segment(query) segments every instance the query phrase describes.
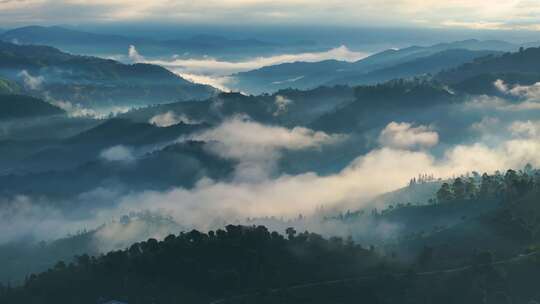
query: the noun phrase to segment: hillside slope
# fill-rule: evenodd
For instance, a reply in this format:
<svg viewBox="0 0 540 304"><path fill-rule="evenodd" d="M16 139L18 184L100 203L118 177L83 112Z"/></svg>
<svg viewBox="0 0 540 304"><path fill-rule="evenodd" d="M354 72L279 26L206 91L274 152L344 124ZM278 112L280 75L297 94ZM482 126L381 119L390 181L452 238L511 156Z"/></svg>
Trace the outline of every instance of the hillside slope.
<svg viewBox="0 0 540 304"><path fill-rule="evenodd" d="M213 95L217 91L209 86L194 84L161 67L147 64L140 64L126 65L116 61L103 59L95 57L79 56L68 54L51 47L28 45L22 46L4 42L0 42L0 75L8 80L19 83L27 93L93 108L106 107L144 105L192 99L203 99Z"/></svg>

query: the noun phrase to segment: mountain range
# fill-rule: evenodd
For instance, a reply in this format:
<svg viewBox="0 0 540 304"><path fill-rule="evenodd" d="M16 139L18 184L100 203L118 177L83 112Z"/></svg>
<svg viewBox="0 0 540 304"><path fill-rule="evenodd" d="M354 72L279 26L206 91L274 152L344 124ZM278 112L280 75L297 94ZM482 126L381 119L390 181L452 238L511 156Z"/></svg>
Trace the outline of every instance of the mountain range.
<svg viewBox="0 0 540 304"><path fill-rule="evenodd" d="M81 173L88 169L87 163L100 159L100 153L107 148L119 145L131 148L136 158L145 155L157 147L158 151L174 143L176 139L214 128L235 117L247 117L254 122L291 128L304 127L330 134L347 134L349 139L333 148L323 148L318 152L312 151L284 152L278 169L291 174L309 170L320 172L334 172L345 166L359 154L377 147L376 134L391 121L412 121L422 125L437 124L437 131L446 144L459 143L474 123L482 118L473 112L455 117L456 110L476 95L502 94L494 85L494 79L499 77L505 81L515 80L520 83L534 83L540 80L540 75L535 73L535 64L523 64L523 60L534 60L540 55L540 48L531 48L507 55L496 55L468 63L449 71L440 73L431 78L427 77L410 80L395 80L375 85L321 87L306 91L287 89L271 95L249 96L237 93L221 93L207 99L196 101L182 101L139 108L106 120L83 117L70 117L62 110L39 99L17 95L2 95L2 105L7 109L18 109L17 113L4 111L3 132L0 137L4 142L4 157L2 171L38 180L41 173L53 170L74 170ZM475 79L487 79L477 87L462 89L464 83L471 84L480 83ZM15 184L3 189L15 191L19 187ZM32 115L41 115L39 120L31 120ZM44 48L60 56L65 56L52 49ZM189 178L185 184L191 184L195 181ZM58 187L60 196L64 190ZM98 169L107 171L107 166ZM162 186L172 185L168 182Z"/></svg>
<svg viewBox="0 0 540 304"><path fill-rule="evenodd" d="M399 78L405 78L425 74L434 74L470 61L476 58L499 54L509 51L517 51L521 46L501 41L464 40L450 43L443 43L425 47L415 46L395 50L391 49L377 53L355 62L347 62L332 60L312 63L304 62L287 63L263 68L233 75L235 88L255 93L272 92L284 88L291 88L308 89L323 85L345 84L350 85L372 84Z"/></svg>
<svg viewBox="0 0 540 304"><path fill-rule="evenodd" d="M26 93L58 103L66 102L88 108L104 108L111 107L145 105L191 99L204 99L214 94L216 90L208 86L192 83L169 71L159 66L144 64L123 64L117 61L87 56L72 55L48 46L20 45L4 42L0 42L0 74L2 78L18 84Z"/></svg>
<svg viewBox="0 0 540 304"><path fill-rule="evenodd" d="M62 50L77 54L89 54L107 56L112 56L126 53L130 45L134 45L146 54L152 56L189 53L193 55L232 55L252 52L254 50L264 53L271 53L283 48L296 47L296 45L283 45L251 38L241 39L230 39L220 36L208 34L200 34L187 38L160 40L130 36L114 35L93 33L59 26L27 26L4 31L6 32L0 33L0 40L11 43L53 46Z"/></svg>

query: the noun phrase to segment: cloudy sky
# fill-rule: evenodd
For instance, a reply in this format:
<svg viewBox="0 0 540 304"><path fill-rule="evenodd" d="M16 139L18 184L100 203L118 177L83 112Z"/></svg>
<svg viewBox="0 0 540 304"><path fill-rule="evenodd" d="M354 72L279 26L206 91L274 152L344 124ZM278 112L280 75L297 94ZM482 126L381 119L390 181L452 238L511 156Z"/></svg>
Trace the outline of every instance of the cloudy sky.
<svg viewBox="0 0 540 304"><path fill-rule="evenodd" d="M240 24L247 23L270 24L318 24L325 23L331 25L397 25L485 29L540 29L540 1L534 0L357 0L207 0L203 1L183 0L154 0L150 1L124 0L0 0L0 26L6 26L32 23L49 24L69 23L74 24L100 22L137 22L142 21L157 22L220 24Z"/></svg>

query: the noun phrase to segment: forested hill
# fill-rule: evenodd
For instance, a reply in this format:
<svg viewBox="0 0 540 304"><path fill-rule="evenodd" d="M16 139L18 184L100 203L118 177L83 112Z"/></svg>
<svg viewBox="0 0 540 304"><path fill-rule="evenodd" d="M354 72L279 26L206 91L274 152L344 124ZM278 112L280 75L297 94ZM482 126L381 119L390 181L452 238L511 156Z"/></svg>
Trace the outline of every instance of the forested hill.
<svg viewBox="0 0 540 304"><path fill-rule="evenodd" d="M0 119L24 118L65 114L63 110L40 99L22 95L15 95L1 94L0 92Z"/></svg>
<svg viewBox="0 0 540 304"><path fill-rule="evenodd" d="M504 51L517 51L520 46L501 41L481 41L472 39L438 44L430 46L415 46L399 49L391 49L380 52L354 62L348 62L333 60L328 60L317 62L297 62L274 65L232 75L235 81L236 88L243 91L255 93L272 92L286 88L310 89L323 85L361 85L381 83L389 80L437 73L443 70L448 69L487 55L497 55Z"/></svg>
<svg viewBox="0 0 540 304"><path fill-rule="evenodd" d="M88 56L82 56L69 54L48 46L24 45L18 45L0 41L0 74L4 78L17 83L30 94L39 96L43 95L50 99L65 100L87 106L100 107L98 106L143 105L171 102L182 100L208 98L217 91L209 86L195 84L188 81L162 67L148 64L125 64L112 60Z"/></svg>
<svg viewBox="0 0 540 304"><path fill-rule="evenodd" d="M469 217L458 219L449 227L419 234L375 247L354 243L352 239L332 238L326 239L317 234L286 229L286 237L261 226L242 226L228 225L225 229L203 233L195 230L169 236L160 241L153 239L133 244L125 250L115 251L96 257L81 255L72 262L59 262L51 269L40 274L28 276L23 286L14 288L6 286L0 288L0 303L106 303L112 299L130 303L327 303L332 300L341 303L357 303L359 298L371 303L483 303L534 303L529 301L538 297L536 283L540 278L539 237L537 220L540 215L538 205L540 173L527 167L524 171L509 170L504 174L460 177L442 185L433 204L425 206L403 206L372 215L387 223L400 217L404 225L409 218L419 228L433 217L452 216L465 212ZM409 263L402 255L417 246L416 255ZM355 215L351 212L343 221L355 221Z"/></svg>
<svg viewBox="0 0 540 304"><path fill-rule="evenodd" d="M454 102L460 102L459 96L452 93L443 85L432 81L428 79L418 78L420 79L407 80L399 79L380 84L368 86L359 86L354 88L354 101L344 104L340 107L336 107L334 111L328 111L310 123L310 127L331 132L349 132L352 130L366 130L377 126L383 122L399 119L407 111L414 111L418 112L422 109L432 108L443 105L448 105Z"/></svg>
<svg viewBox="0 0 540 304"><path fill-rule="evenodd" d="M492 84L495 80L500 79L510 84L518 84L525 85L534 83L540 81L540 48L533 48L523 49L517 52L483 57L449 70L439 73L434 79L451 85L456 88L469 93L478 94L497 94Z"/></svg>
<svg viewBox="0 0 540 304"><path fill-rule="evenodd" d="M250 227L228 225L226 229L203 233L196 231L167 236L162 242L154 239L134 244L125 250L112 252L100 257L79 256L73 264L58 263L55 267L47 272L29 277L24 287L13 290L4 290L0 300L19 303L95 303L100 299L121 299L130 303L208 303L214 299L238 293L255 292L265 288L276 288L311 281L323 281L352 276L359 273L374 273L383 261L373 252L351 242L336 238L327 240L316 234L306 233L297 234L292 228L285 237L275 232L269 232L264 226ZM375 300L378 296L370 295L366 299Z"/></svg>

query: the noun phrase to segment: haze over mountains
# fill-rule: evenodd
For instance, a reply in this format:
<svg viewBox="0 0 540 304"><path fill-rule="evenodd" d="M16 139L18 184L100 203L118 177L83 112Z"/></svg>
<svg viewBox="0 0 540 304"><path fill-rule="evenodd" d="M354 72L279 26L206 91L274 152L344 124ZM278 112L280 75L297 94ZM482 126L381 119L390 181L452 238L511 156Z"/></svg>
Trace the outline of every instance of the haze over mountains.
<svg viewBox="0 0 540 304"><path fill-rule="evenodd" d="M135 45L149 56L160 56L171 54L182 54L189 53L193 55L216 55L225 56L229 54L248 52L272 53L277 51L277 49L297 46L301 47L303 43L309 46L309 42L301 42L285 45L253 39L228 39L219 35L203 34L198 34L189 38L177 39L163 39L159 40L145 37L100 34L70 29L58 26L45 27L41 26L30 26L9 30L2 33L0 40L21 44L49 45L70 52L80 54L88 54L88 49L92 50L92 55L113 55L124 54L130 45Z"/></svg>
<svg viewBox="0 0 540 304"><path fill-rule="evenodd" d="M63 28L30 26L3 32L0 44L0 277L0 303L106 303L113 300L136 303L354 303L363 300L373 303L528 303L539 300L537 290L538 269L540 162L540 48L494 40L468 40L385 50L369 55L337 45L320 47L310 43L278 43L249 38L235 39L204 35L186 39L164 40L92 33ZM200 71L199 77L220 78L224 90L186 80L182 73ZM119 61L92 56L129 51L130 56Z"/></svg>
<svg viewBox="0 0 540 304"><path fill-rule="evenodd" d="M328 61L312 63L287 63L238 74L234 76L234 85L243 90L259 92L271 91L289 87L307 89L323 85L329 85L344 84L353 85L378 83L397 78L405 78L425 74L433 74L457 65L471 61L476 58L507 51L517 51L520 46L500 41L488 41L467 40L451 43L444 43L426 47L415 46L397 50L389 50L381 52L355 62Z"/></svg>
<svg viewBox="0 0 540 304"><path fill-rule="evenodd" d="M229 39L214 35L195 35L190 38L158 40L117 35L97 34L54 26L50 27L28 26L7 31L0 36L0 40L24 44L45 44L75 53L84 54L92 49L92 54L121 60L159 64L194 81L198 81L224 89L256 94L275 91L286 88L311 89L321 85L348 85L371 84L398 78L405 78L425 74L433 74L479 57L502 52L516 51L521 47L529 47L539 45L535 42L523 43L510 43L499 40L478 40L472 39L426 46L414 46L397 49L384 50L366 58L355 60L350 55L344 54L339 60L323 60L331 57L323 55L326 47L308 43L278 43L262 41L250 38L240 39ZM321 60L311 59L319 51ZM127 56L129 47L137 52L131 53ZM339 56L337 49L329 51ZM342 58L349 58L347 63Z"/></svg>

